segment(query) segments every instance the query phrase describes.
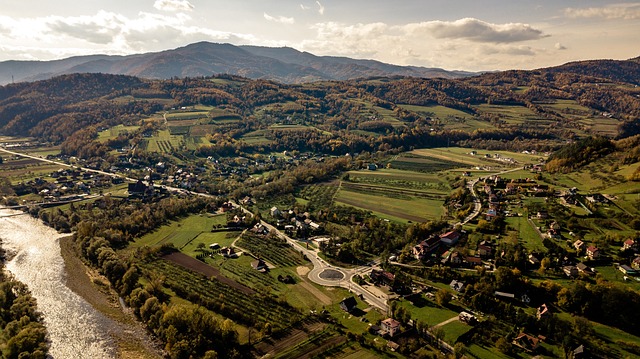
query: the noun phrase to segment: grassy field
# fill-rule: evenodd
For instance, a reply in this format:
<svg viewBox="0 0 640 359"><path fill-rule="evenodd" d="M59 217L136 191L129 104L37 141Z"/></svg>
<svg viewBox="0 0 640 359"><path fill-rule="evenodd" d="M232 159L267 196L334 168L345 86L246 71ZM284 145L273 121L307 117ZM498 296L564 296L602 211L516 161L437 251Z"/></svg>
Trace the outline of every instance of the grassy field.
<svg viewBox="0 0 640 359"><path fill-rule="evenodd" d="M422 295L420 295L421 299L413 304L407 300L402 300L397 303L406 309L411 313L411 317L415 320L422 321L428 324L430 327L441 323L458 316L458 313L449 309L438 306L436 303L426 298Z"/></svg>
<svg viewBox="0 0 640 359"><path fill-rule="evenodd" d="M467 113L460 110L438 105L430 106L403 105L399 105L401 108L418 113L418 114L431 117L435 117L441 119L445 119L453 117L456 118L472 119L474 117L472 115Z"/></svg>
<svg viewBox="0 0 640 359"><path fill-rule="evenodd" d="M190 242L194 242L194 247L201 242L207 245L211 243L225 243L225 232L211 233L211 229L217 225L226 225L226 215L193 215L177 221L174 221L138 239L131 245L132 247L153 246L157 246L168 243L173 243L176 248L185 248L188 254L192 247L186 247Z"/></svg>
<svg viewBox="0 0 640 359"><path fill-rule="evenodd" d="M339 203L363 209L381 213L383 218L387 215L407 221L416 221L420 222L432 219L438 219L443 213L442 201L429 199L410 197L400 198L396 198L367 193L363 193L345 189L341 189L336 196L336 201Z"/></svg>

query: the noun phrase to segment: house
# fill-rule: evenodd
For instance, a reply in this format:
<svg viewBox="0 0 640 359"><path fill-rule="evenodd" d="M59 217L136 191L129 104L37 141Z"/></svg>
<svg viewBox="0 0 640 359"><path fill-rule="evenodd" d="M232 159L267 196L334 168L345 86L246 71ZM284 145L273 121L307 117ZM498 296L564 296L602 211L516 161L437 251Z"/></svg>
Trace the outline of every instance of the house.
<svg viewBox="0 0 640 359"><path fill-rule="evenodd" d="M538 266L540 265L540 261L537 257L536 255L532 254L531 253L528 257L528 262L537 267Z"/></svg>
<svg viewBox="0 0 640 359"><path fill-rule="evenodd" d="M264 272L268 271L268 267L266 263L261 258L257 258L259 259L252 261L251 265L253 269Z"/></svg>
<svg viewBox="0 0 640 359"><path fill-rule="evenodd" d="M213 243L209 245L209 247L211 250L215 250L220 248L220 245L217 243Z"/></svg>
<svg viewBox="0 0 640 359"><path fill-rule="evenodd" d="M572 354L572 358L575 359L577 359L586 358L584 345L580 344L577 348L573 350Z"/></svg>
<svg viewBox="0 0 640 359"><path fill-rule="evenodd" d="M350 313L357 307L357 302L355 298L356 297L351 296L351 297L344 298L339 304L340 308L345 311L345 312Z"/></svg>
<svg viewBox="0 0 640 359"><path fill-rule="evenodd" d="M455 245L459 240L461 236L461 233L455 230L454 231L450 231L444 234L440 235L440 241L445 244L451 246Z"/></svg>
<svg viewBox="0 0 640 359"><path fill-rule="evenodd" d="M429 254L439 247L440 243L440 238L436 236L433 236L428 239L421 241L419 244L413 247L412 252L416 259L422 260Z"/></svg>
<svg viewBox="0 0 640 359"><path fill-rule="evenodd" d="M576 267L579 273L588 274L586 275L591 275L595 274L593 270L594 269L592 269L583 263L581 262L577 264Z"/></svg>
<svg viewBox="0 0 640 359"><path fill-rule="evenodd" d="M397 351L399 349L400 345L397 343L392 341L388 341L386 347L393 352Z"/></svg>
<svg viewBox="0 0 640 359"><path fill-rule="evenodd" d="M482 266L482 262L481 258L473 256L467 256L465 259L466 262L468 266L473 268L477 266Z"/></svg>
<svg viewBox="0 0 640 359"><path fill-rule="evenodd" d="M233 247L225 247L220 250L220 254L224 257L227 258L237 258L238 256L238 254Z"/></svg>
<svg viewBox="0 0 640 359"><path fill-rule="evenodd" d="M491 245L486 241L482 241L478 246L476 252L481 258L491 257L493 254L493 249Z"/></svg>
<svg viewBox="0 0 640 359"><path fill-rule="evenodd" d="M381 322L381 329L382 335L388 335L392 337L400 331L400 323L396 320L392 318L388 318L382 321Z"/></svg>
<svg viewBox="0 0 640 359"><path fill-rule="evenodd" d="M367 169L371 171L374 171L378 169L378 166L376 164L372 163L371 163L367 165Z"/></svg>
<svg viewBox="0 0 640 359"><path fill-rule="evenodd" d="M282 212L275 206L270 209L270 214L272 218L280 218L282 214Z"/></svg>
<svg viewBox="0 0 640 359"><path fill-rule="evenodd" d="M574 277L578 275L578 271L577 267L571 265L567 265L562 268L563 271L567 277Z"/></svg>
<svg viewBox="0 0 640 359"><path fill-rule="evenodd" d="M477 318L473 315L467 312L463 311L464 312L460 312L458 317L459 321L470 325L475 325L473 324L477 323Z"/></svg>
<svg viewBox="0 0 640 359"><path fill-rule="evenodd" d="M464 288L465 284L456 280L452 280L451 284L450 282L450 286L454 291L458 292L462 292Z"/></svg>
<svg viewBox="0 0 640 359"><path fill-rule="evenodd" d="M626 265L619 265L618 268L619 271L627 275L632 275L636 273L636 270Z"/></svg>
<svg viewBox="0 0 640 359"><path fill-rule="evenodd" d="M640 270L640 257L635 257L631 264L631 267L637 270Z"/></svg>
<svg viewBox="0 0 640 359"><path fill-rule="evenodd" d="M575 248L578 253L581 253L584 248L584 242L582 240L578 239L573 243L573 247Z"/></svg>
<svg viewBox="0 0 640 359"><path fill-rule="evenodd" d="M626 250L630 250L637 251L638 246L637 245L636 241L632 239L627 239L623 244L621 250L625 251Z"/></svg>
<svg viewBox="0 0 640 359"><path fill-rule="evenodd" d="M253 199L249 196L247 196L240 200L240 203L243 205L250 206L254 204L254 203Z"/></svg>
<svg viewBox="0 0 640 359"><path fill-rule="evenodd" d="M139 180L135 183L129 183L128 186L128 194L133 197L146 195L148 191L148 187L140 180ZM151 187L151 192L153 189L153 187Z"/></svg>
<svg viewBox="0 0 640 359"><path fill-rule="evenodd" d="M547 317L551 314L546 304L542 304L541 306L537 308L537 311L536 316L538 319L539 320Z"/></svg>
<svg viewBox="0 0 640 359"><path fill-rule="evenodd" d="M453 265L457 266L462 264L463 262L463 258L461 253L457 251L453 251L455 252L452 252L449 258L450 264Z"/></svg>
<svg viewBox="0 0 640 359"><path fill-rule="evenodd" d="M372 282L377 285L383 285L392 286L395 280L395 275L392 273L381 270L375 270L375 269L371 271L370 276Z"/></svg>
<svg viewBox="0 0 640 359"><path fill-rule="evenodd" d="M589 259L594 260L599 259L601 255L600 251L597 247L593 246L589 246L586 251L586 253Z"/></svg>
<svg viewBox="0 0 640 359"><path fill-rule="evenodd" d="M511 343L523 349L528 352L534 351L538 346L540 341L541 340L537 338L525 333L520 333Z"/></svg>

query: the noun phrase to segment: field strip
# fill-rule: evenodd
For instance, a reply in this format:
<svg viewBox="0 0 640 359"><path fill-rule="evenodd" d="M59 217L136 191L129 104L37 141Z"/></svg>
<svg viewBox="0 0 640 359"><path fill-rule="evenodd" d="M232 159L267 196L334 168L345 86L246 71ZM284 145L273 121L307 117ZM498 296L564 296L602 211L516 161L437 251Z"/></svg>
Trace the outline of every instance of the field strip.
<svg viewBox="0 0 640 359"><path fill-rule="evenodd" d="M301 276L302 281L300 283L301 286L306 290L316 297L323 305L328 305L332 304L332 301L330 297L323 293L318 289L308 282L307 283L307 279Z"/></svg>
<svg viewBox="0 0 640 359"><path fill-rule="evenodd" d="M397 212L386 211L384 207L380 206L370 206L363 203L359 201L351 201L348 199L343 198L336 201L337 203L341 203L346 205L373 211L400 218L416 222L423 222L427 220L427 218L420 217Z"/></svg>

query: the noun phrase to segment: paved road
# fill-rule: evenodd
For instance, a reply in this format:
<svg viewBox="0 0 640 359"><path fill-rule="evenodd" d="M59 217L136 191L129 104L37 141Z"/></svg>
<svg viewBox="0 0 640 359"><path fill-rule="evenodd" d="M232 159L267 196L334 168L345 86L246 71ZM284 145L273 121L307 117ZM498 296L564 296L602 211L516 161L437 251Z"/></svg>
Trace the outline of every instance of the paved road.
<svg viewBox="0 0 640 359"><path fill-rule="evenodd" d="M481 213L482 209L482 204L480 199L475 190L475 186L479 180L479 178L477 178L467 183L466 187L468 188L473 198L474 204L474 210L461 222L456 223L456 226L460 226L466 224L475 218ZM519 167L511 169L502 171L492 174L488 174L486 177L505 174L506 173L514 172L523 169L523 167Z"/></svg>

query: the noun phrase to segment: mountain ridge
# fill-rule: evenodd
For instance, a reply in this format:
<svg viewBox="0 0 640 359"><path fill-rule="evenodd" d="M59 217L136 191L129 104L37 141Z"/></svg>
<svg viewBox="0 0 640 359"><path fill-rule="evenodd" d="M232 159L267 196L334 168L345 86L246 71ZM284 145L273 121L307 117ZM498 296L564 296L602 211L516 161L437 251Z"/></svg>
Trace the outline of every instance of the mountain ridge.
<svg viewBox="0 0 640 359"><path fill-rule="evenodd" d="M76 56L58 60L44 61L21 61L13 60L0 62L0 86L13 82L45 80L60 75L75 73L100 73L128 75L152 79L166 79L174 77L194 77L221 74L237 75L254 79L264 79L287 83L299 83L328 80L346 80L360 78L383 76L396 76L457 78L471 76L478 73L459 71L449 71L438 68L393 65L373 60L362 60L343 57L319 56L287 47L275 48L243 45L243 46L206 42L197 42L186 46L164 51L130 55L96 55Z"/></svg>

